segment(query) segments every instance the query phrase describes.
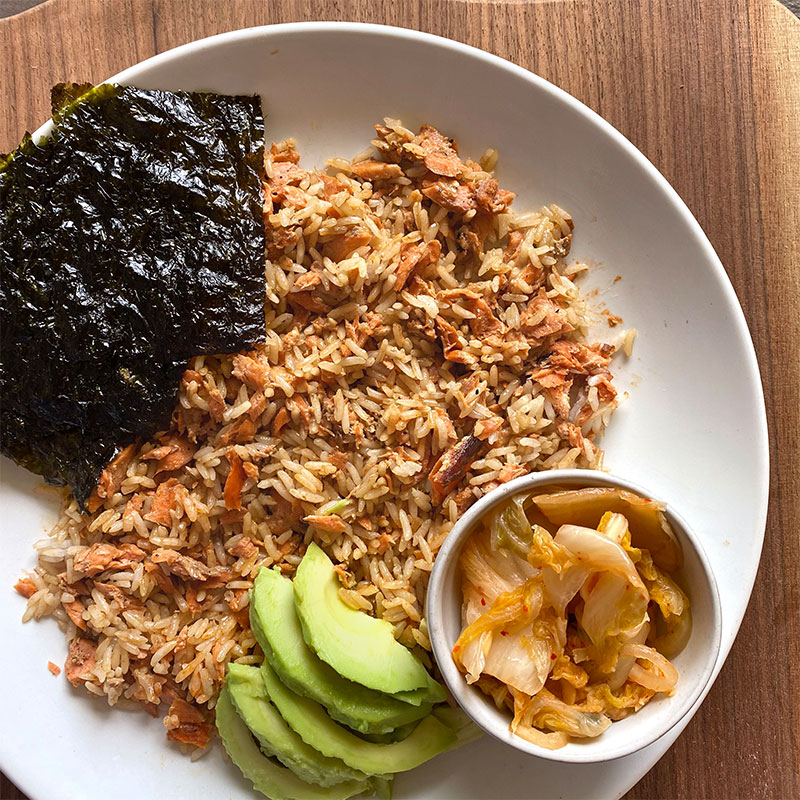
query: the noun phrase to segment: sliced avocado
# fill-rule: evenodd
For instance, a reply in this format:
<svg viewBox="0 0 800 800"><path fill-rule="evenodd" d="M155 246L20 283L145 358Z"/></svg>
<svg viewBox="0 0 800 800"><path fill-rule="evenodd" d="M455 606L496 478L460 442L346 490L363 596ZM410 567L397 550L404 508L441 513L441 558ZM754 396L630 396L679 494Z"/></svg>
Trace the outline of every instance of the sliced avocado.
<svg viewBox="0 0 800 800"><path fill-rule="evenodd" d="M297 693L321 703L334 719L362 733L387 733L398 727L417 720L427 715L431 707L429 703L417 702L417 707L343 678L331 667L318 658L306 645L296 611L292 581L281 574L278 569L261 569L256 579L250 602L250 621L253 632L267 659L284 684ZM416 690L420 697L428 694L428 689Z"/></svg>
<svg viewBox="0 0 800 800"><path fill-rule="evenodd" d="M483 731L474 723L471 720L464 711L459 708L446 705L441 705L435 709L433 713L442 723L446 725L455 733L457 740L457 747L460 747L478 739L483 735Z"/></svg>
<svg viewBox="0 0 800 800"><path fill-rule="evenodd" d="M443 686L429 675L427 685L419 689L394 693L391 696L403 702L417 706L421 704L434 704L444 702L447 698L447 693Z"/></svg>
<svg viewBox="0 0 800 800"><path fill-rule="evenodd" d="M307 783L296 776L292 771L263 755L246 725L238 715L232 702L228 691L225 687L219 696L216 708L216 724L226 751L233 762L253 785L254 789L272 800L345 800L368 789L368 781L349 781L329 787L322 787Z"/></svg>
<svg viewBox="0 0 800 800"><path fill-rule="evenodd" d="M378 734L368 734L362 733L358 735L362 738L366 741L378 743L392 743L401 741L409 736L416 727L416 723L412 723L399 727L390 733ZM447 724L447 721L439 719Z"/></svg>
<svg viewBox="0 0 800 800"><path fill-rule="evenodd" d="M393 786L393 776L383 777L385 776L373 776L370 780L372 790L379 800L392 800Z"/></svg>
<svg viewBox="0 0 800 800"><path fill-rule="evenodd" d="M232 663L228 667L226 683L230 697L239 715L259 742L264 753L275 757L304 781L325 786L329 786L349 780L366 780L368 776L348 766L341 760L324 756L305 743L302 739L284 720L270 701L260 670L256 667Z"/></svg>
<svg viewBox="0 0 800 800"><path fill-rule="evenodd" d="M330 558L313 542L298 567L294 582L295 602L306 642L317 655L344 677L373 689L391 694L428 687L432 680L423 666L406 647L395 640L392 623L372 617L361 611L349 607L339 596L340 583Z"/></svg>
<svg viewBox="0 0 800 800"><path fill-rule="evenodd" d="M457 741L456 734L433 715L429 715L419 722L412 733L402 741L389 744L380 744L366 741L329 717L323 706L309 699L296 694L282 684L266 661L260 667L268 694L285 720L309 745L330 757L339 758L352 767L368 774L396 773L412 769L455 745Z"/></svg>

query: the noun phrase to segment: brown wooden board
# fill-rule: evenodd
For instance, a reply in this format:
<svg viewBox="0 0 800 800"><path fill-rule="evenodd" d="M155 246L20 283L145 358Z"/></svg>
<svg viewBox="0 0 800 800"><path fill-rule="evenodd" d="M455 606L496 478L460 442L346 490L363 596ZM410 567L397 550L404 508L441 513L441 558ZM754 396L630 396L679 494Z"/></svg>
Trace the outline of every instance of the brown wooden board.
<svg viewBox="0 0 800 800"><path fill-rule="evenodd" d="M772 0L318 0L53 0L0 23L0 153L14 148L25 131L34 129L49 116L49 86L62 80L99 81L154 54L214 33L260 24L323 19L387 23L443 35L494 52L545 77L598 111L648 156L674 186L703 226L726 268L744 308L759 359L768 409L771 446L772 490L765 548L750 607L728 661L702 708L667 755L629 794L628 798L755 798L782 800L800 797L800 452L800 22ZM10 782L1 778L0 800L23 798ZM14 735L7 721L4 735Z"/></svg>

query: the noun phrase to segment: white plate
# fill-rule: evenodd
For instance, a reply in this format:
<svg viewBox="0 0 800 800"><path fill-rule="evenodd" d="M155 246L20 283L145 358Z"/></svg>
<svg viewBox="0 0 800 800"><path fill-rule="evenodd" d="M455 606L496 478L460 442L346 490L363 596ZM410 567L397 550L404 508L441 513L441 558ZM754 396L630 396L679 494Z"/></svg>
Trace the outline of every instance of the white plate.
<svg viewBox="0 0 800 800"><path fill-rule="evenodd" d="M694 218L662 176L626 139L584 105L542 79L494 56L444 39L389 27L332 23L308 23L248 29L186 45L126 70L113 80L144 87L262 94L270 139L296 137L305 164L356 153L371 139L372 125L384 116L400 117L411 127L427 121L456 137L464 154L479 155L489 146L500 149L499 179L518 194L517 209L555 202L572 212L576 226L573 255L599 265L587 284L602 288L602 299L640 333L632 360L616 367L631 396L617 414L604 441L609 468L644 485L659 487L701 537L718 579L723 611L722 649L717 672L731 646L747 604L762 546L768 494L768 451L765 413L757 363L742 311L718 258ZM0 568L0 638L6 651L0 662L0 718L6 727L0 741L0 767L35 800L167 797L253 798L249 786L217 750L194 764L167 744L161 724L144 714L113 712L47 671L48 659L63 665L66 647L54 621L19 624L25 602L11 590L21 568L34 566L31 544L55 517L51 503L32 491L38 480L2 459L3 559ZM486 737L398 778L395 797L436 798L618 797L659 760L692 715L668 735L637 754L607 764L572 766L525 756Z"/></svg>

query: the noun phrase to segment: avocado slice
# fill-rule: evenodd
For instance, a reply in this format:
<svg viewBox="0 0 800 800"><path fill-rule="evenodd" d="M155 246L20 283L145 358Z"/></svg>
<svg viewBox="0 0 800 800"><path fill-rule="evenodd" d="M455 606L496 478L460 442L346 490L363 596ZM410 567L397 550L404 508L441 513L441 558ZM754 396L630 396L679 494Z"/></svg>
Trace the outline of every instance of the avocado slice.
<svg viewBox="0 0 800 800"><path fill-rule="evenodd" d="M483 736L483 732L468 716L464 711L459 708L443 704L434 709L433 713L439 720L453 731L456 737L457 741L456 747L460 747L478 739Z"/></svg>
<svg viewBox="0 0 800 800"><path fill-rule="evenodd" d="M268 694L287 723L302 737L305 742L327 756L339 758L352 767L368 774L396 773L412 769L457 744L456 734L432 714L424 718L407 738L395 743L381 744L366 741L329 717L323 706L309 699L296 694L282 684L266 660L261 667L262 674Z"/></svg>
<svg viewBox="0 0 800 800"><path fill-rule="evenodd" d="M434 704L446 701L447 697L447 692L441 684L428 675L428 681L426 686L419 689L408 691L397 692L391 695L393 697L404 702L417 706L421 704Z"/></svg>
<svg viewBox="0 0 800 800"><path fill-rule="evenodd" d="M418 702L417 707L343 678L331 667L318 658L305 644L299 619L296 613L292 581L276 569L260 569L251 594L250 609L251 628L267 659L284 684L297 693L310 698L323 705L334 719L362 733L387 733L398 727L415 721L427 715L432 707L429 703ZM428 689L416 691L420 698L428 694Z"/></svg>
<svg viewBox="0 0 800 800"><path fill-rule="evenodd" d="M391 694L424 688L434 683L423 666L410 651L395 639L391 623L370 616L347 605L339 596L340 583L330 559L315 543L311 543L297 570L294 582L295 602L306 642L317 655L344 677L375 690Z"/></svg>
<svg viewBox="0 0 800 800"><path fill-rule="evenodd" d="M300 779L291 771L262 754L246 725L238 715L232 702L227 688L223 688L216 705L216 724L226 751L233 762L253 785L254 789L272 800L344 800L369 789L368 781L348 781L329 787L315 786Z"/></svg>
<svg viewBox="0 0 800 800"><path fill-rule="evenodd" d="M304 781L325 786L329 786L349 780L366 780L368 776L348 766L339 759L327 757L310 747L283 719L269 699L259 667L230 663L227 669L226 684L230 698L243 721L258 740L264 753L275 757Z"/></svg>

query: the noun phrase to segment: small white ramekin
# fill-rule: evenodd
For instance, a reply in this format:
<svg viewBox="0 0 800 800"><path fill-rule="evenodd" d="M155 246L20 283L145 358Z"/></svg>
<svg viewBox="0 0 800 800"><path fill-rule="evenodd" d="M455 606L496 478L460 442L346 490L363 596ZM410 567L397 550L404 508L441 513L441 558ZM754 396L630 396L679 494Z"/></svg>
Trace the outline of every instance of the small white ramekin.
<svg viewBox="0 0 800 800"><path fill-rule="evenodd" d="M672 660L679 673L679 681L673 697L659 695L630 717L614 723L597 738L573 741L558 750L548 750L512 734L509 729L512 714L506 709L500 709L476 687L469 685L452 660L451 651L461 630L461 590L457 564L462 547L481 519L515 494L541 490L550 485L565 487L615 487L631 491L641 496L662 499L632 482L602 472L586 470L559 470L528 474L499 487L473 505L456 524L436 557L427 594L427 619L433 652L447 686L458 703L477 725L501 741L521 751L550 760L577 763L602 762L626 756L654 742L694 710L710 679L719 653L721 637L721 609L716 581L700 542L684 520L668 505L665 513L683 549L684 566L677 574L678 581L691 600L693 624L691 636L684 650Z"/></svg>

